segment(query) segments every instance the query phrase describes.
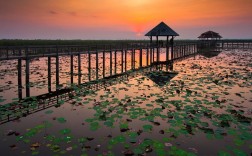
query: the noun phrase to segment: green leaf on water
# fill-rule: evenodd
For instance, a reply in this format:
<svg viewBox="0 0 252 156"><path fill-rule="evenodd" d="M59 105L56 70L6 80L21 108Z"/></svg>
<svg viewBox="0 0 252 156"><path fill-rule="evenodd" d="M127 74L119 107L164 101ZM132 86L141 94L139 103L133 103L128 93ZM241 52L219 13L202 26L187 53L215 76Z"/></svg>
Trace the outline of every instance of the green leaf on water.
<svg viewBox="0 0 252 156"><path fill-rule="evenodd" d="M150 125L146 124L148 125L143 125L144 132L145 131L151 131L153 127L154 126Z"/></svg>
<svg viewBox="0 0 252 156"><path fill-rule="evenodd" d="M231 156L228 152L224 151L219 151L218 154L218 156Z"/></svg>
<svg viewBox="0 0 252 156"><path fill-rule="evenodd" d="M5 101L7 99L0 99L0 103Z"/></svg>
<svg viewBox="0 0 252 156"><path fill-rule="evenodd" d="M105 125L108 127L112 127L113 126L113 122L109 120L107 121L105 121L104 124Z"/></svg>
<svg viewBox="0 0 252 156"><path fill-rule="evenodd" d="M139 148L134 148L136 149L133 149L134 154L136 155L140 155L144 153L144 151L143 150Z"/></svg>
<svg viewBox="0 0 252 156"><path fill-rule="evenodd" d="M69 129L63 129L59 131L61 133L59 134L64 134L64 135L72 133L71 132L71 130Z"/></svg>
<svg viewBox="0 0 252 156"><path fill-rule="evenodd" d="M153 104L146 104L147 107L153 107Z"/></svg>
<svg viewBox="0 0 252 156"><path fill-rule="evenodd" d="M233 153L234 152L236 156L247 156L247 155L244 151L237 149L233 149Z"/></svg>
<svg viewBox="0 0 252 156"><path fill-rule="evenodd" d="M120 129L128 129L128 123L121 123L120 125Z"/></svg>
<svg viewBox="0 0 252 156"><path fill-rule="evenodd" d="M234 142L237 146L242 146L244 143L244 141L240 139L235 139Z"/></svg>
<svg viewBox="0 0 252 156"><path fill-rule="evenodd" d="M126 138L124 136L120 135L116 137L115 136L115 140L120 143L122 143L126 141Z"/></svg>
<svg viewBox="0 0 252 156"><path fill-rule="evenodd" d="M117 144L117 140L113 138L111 140L110 138L109 145L113 145Z"/></svg>
<svg viewBox="0 0 252 156"><path fill-rule="evenodd" d="M90 124L90 128L92 131L96 131L100 126L98 122L93 122L91 123Z"/></svg>
<svg viewBox="0 0 252 156"><path fill-rule="evenodd" d="M52 114L54 112L51 110L49 110L44 113L46 114Z"/></svg>
<svg viewBox="0 0 252 156"><path fill-rule="evenodd" d="M57 121L60 123L66 123L66 122L65 118L61 117L56 119L58 120Z"/></svg>

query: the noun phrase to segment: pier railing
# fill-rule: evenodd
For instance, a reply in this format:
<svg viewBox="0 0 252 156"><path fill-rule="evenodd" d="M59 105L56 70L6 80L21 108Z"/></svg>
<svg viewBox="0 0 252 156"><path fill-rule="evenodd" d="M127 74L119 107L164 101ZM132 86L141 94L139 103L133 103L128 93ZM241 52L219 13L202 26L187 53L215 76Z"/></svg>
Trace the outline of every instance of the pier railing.
<svg viewBox="0 0 252 156"><path fill-rule="evenodd" d="M59 98L69 98L73 91L71 88L57 88L60 84L59 73L59 56L70 56L70 62L71 84L73 84L73 55L77 56L78 70L78 86L82 88L96 90L109 84L114 84L106 82L110 79L117 78L126 78L129 72L153 67L154 66L166 65L166 69L173 70L173 63L176 61L182 60L195 55L202 51L202 47L200 47L200 42L196 41L182 41L180 42L175 42L174 45L164 44L134 43L127 44L97 45L88 46L84 45L37 46L0 46L0 61L5 60L14 59L18 60L17 71L18 69L18 95L19 101L23 101L25 99L32 99L43 104L30 107L32 110L28 114L34 111L38 111L51 106L59 104ZM38 58L41 57L48 57L48 94L39 95L35 97L30 97L30 82L29 69L30 59ZM252 49L252 40L222 40L217 43L219 49L239 48L240 49ZM81 68L81 54L87 54L88 74L88 82L81 82L81 77L83 74ZM52 86L51 77L51 58L54 57L56 66L56 91L51 91ZM14 119L16 115L8 115L8 109L7 114L3 111L0 117L0 122L6 122ZM93 60L96 65L96 73L95 80L91 80L91 55L95 56ZM107 64L109 69L109 77L105 73L105 53L109 53L109 64ZM25 84L23 84L22 77L22 59L26 60L25 63ZM117 53L121 53L120 57L121 65L120 63L121 72L117 73ZM165 61L160 61L160 53L161 49L166 53ZM130 69L128 70L127 57L131 57ZM98 69L99 60L102 61L102 69ZM26 97L23 96L22 89L25 85ZM22 112L24 107L13 107L14 111L22 108ZM0 110L4 110L9 104L0 107ZM143 57L146 57L146 64L143 66ZM103 53L102 57L98 57L98 53ZM100 77L98 71L102 72L102 77ZM136 50L139 55L139 58L136 57ZM136 62L140 65L136 68ZM34 104L33 100L30 104ZM38 106L38 110L34 108ZM142 54L145 53L145 56Z"/></svg>

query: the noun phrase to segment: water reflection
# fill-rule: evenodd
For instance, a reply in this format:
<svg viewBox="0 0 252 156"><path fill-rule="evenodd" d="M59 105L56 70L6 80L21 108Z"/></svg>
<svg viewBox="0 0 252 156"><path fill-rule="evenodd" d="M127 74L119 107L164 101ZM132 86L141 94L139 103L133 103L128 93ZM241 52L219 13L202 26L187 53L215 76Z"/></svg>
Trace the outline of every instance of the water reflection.
<svg viewBox="0 0 252 156"><path fill-rule="evenodd" d="M91 82L98 82L82 90L76 86L74 89L76 93L70 94L71 100L59 99L60 107L47 109L5 124L1 125L1 151L14 155L22 153L29 155L35 152L42 155L65 154L79 155L83 154L92 155L110 155L108 154L121 155L127 153L154 155L165 153L172 155L181 154L209 155L228 154L250 154L251 134L251 66L251 51L227 51L220 54L216 57L208 58L202 56L198 56L174 63L174 70L178 72L170 81L165 80L161 87L156 80L152 81L148 74L149 70L145 73L133 72L131 77L125 76L115 78L111 85L100 80L96 80L96 73L91 76ZM72 78L68 76L70 71L70 61L60 68L59 80L63 87L70 85ZM44 76L36 77L31 74L31 80L35 78L39 81L47 81L47 72L35 71ZM73 77L74 82L78 85L78 63L74 61L75 67ZM55 66L52 58L52 82L55 82ZM31 65L31 73L36 69L38 62L34 61ZM82 75L81 81L88 84L88 75ZM82 69L88 70L82 61ZM166 71L165 66L157 68ZM9 73L9 78L16 74ZM111 71L105 70L109 76ZM98 76L102 78L102 70ZM47 93L47 83L44 87ZM155 73L156 68L150 73ZM53 88L52 94L57 88ZM162 56L166 57L164 52ZM110 65L109 59L107 65Z"/></svg>

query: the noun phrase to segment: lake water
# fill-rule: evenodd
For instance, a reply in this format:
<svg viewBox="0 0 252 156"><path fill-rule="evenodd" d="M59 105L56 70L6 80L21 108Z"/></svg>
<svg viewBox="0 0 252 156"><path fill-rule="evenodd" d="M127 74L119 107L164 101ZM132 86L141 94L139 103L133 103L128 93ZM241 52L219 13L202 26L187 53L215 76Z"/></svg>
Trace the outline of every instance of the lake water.
<svg viewBox="0 0 252 156"><path fill-rule="evenodd" d="M76 93L70 101L60 100L60 107L52 107L0 125L0 151L6 155L135 155L236 155L251 155L252 149L252 51L244 51L234 50L232 51L223 51L217 56L210 58L200 55L175 63L174 70L179 74L169 74L160 71L140 72L120 81L119 80L113 85L93 92L89 90L89 94L78 94L79 88L76 88ZM0 101L2 106L16 100L18 96L17 87L17 61L0 61ZM31 96L35 96L47 93L48 89L47 74L47 58L41 58L31 62L30 68ZM61 87L70 86L70 59L66 57L60 57L60 81ZM88 82L87 56L82 54L82 72L81 83ZM55 85L55 62L52 58L52 91L56 90ZM22 74L22 84L25 84L25 61L23 61ZM92 65L91 80L96 79L94 60ZM121 57L118 53L118 66L117 73L121 72ZM131 68L130 54L127 58L127 69ZM78 73L76 58L74 58L74 73ZM109 75L109 58L106 63L106 75ZM78 75L74 74L74 83L78 83ZM165 58L165 53L161 53L161 60ZM140 65L136 57L136 68ZM99 70L103 63L99 60ZM22 92L25 96L25 85ZM103 77L100 70L99 78ZM92 60L96 59L94 54ZM143 65L147 64L145 59Z"/></svg>

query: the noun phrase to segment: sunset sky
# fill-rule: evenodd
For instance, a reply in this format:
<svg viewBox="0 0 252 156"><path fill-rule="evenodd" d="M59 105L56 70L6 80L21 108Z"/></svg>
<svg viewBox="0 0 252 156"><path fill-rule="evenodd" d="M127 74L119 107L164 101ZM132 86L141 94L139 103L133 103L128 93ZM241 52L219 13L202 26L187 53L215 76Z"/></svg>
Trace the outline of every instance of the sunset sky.
<svg viewBox="0 0 252 156"><path fill-rule="evenodd" d="M148 32L151 28L163 21L179 34L179 39L196 39L202 33L209 30L216 31L225 38L252 38L252 0L0 0L0 39L149 39L143 35Z"/></svg>

